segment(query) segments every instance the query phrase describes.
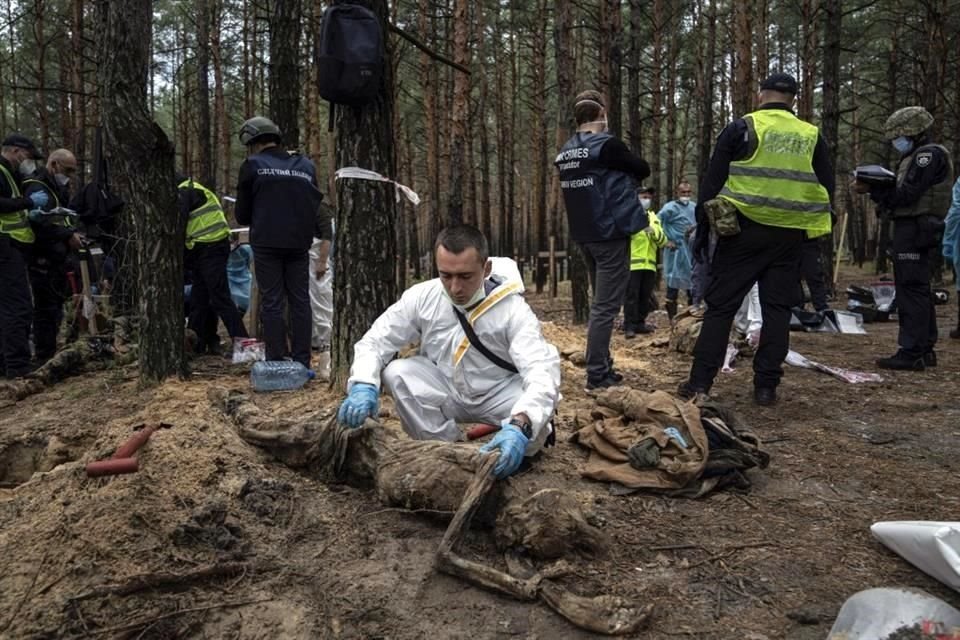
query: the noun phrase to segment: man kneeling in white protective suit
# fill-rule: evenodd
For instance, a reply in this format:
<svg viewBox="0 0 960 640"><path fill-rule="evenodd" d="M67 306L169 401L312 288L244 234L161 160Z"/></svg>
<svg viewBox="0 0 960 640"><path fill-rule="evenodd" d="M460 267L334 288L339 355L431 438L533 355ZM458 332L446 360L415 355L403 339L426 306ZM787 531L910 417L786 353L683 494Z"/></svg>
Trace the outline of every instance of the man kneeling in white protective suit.
<svg viewBox="0 0 960 640"><path fill-rule="evenodd" d="M560 363L557 349L543 338L539 321L522 296L524 286L515 262L506 258L489 258L487 240L479 230L465 224L443 229L434 245L439 278L412 286L380 316L354 348L354 359L348 384L349 392L338 413L340 423L356 429L368 417L377 415L380 383L393 396L404 430L415 439L453 441L462 439L457 422L479 422L502 425L498 433L480 450L501 452L494 472L502 479L518 470L524 457L536 454L552 432L551 419L560 396ZM408 358L392 359L402 347L420 340L419 354ZM466 326L476 334L468 337Z"/></svg>

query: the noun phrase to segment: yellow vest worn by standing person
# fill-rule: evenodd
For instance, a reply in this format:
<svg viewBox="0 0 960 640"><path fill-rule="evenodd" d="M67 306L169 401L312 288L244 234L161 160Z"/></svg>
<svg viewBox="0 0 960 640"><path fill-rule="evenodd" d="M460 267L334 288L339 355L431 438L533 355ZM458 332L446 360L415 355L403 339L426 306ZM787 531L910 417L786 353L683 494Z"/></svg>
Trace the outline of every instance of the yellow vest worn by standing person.
<svg viewBox="0 0 960 640"><path fill-rule="evenodd" d="M229 236L230 230L223 210L219 200L213 192L189 178L178 185L178 189L191 188L199 190L204 193L206 199L204 204L190 212L186 230L186 249L192 249L196 243L210 243L225 239Z"/></svg>
<svg viewBox="0 0 960 640"><path fill-rule="evenodd" d="M762 109L745 116L750 144L756 148L748 159L730 162L728 178L719 196L735 205L742 214L753 221L770 226L803 229L811 239L830 233L832 228L829 194L818 179L812 165L814 152L819 136L817 127L799 119L792 113L784 109Z"/></svg>
<svg viewBox="0 0 960 640"><path fill-rule="evenodd" d="M632 235L631 240L631 258L630 271L645 270L657 271L657 251L666 244L666 237L659 219L654 210L648 210L648 227Z"/></svg>
<svg viewBox="0 0 960 640"><path fill-rule="evenodd" d="M28 218L28 211L24 209L10 213L0 214L0 232L9 236L15 240L24 244L33 244L36 239ZM6 167L0 164L0 173L8 184L12 198L21 198L22 194L15 180Z"/></svg>

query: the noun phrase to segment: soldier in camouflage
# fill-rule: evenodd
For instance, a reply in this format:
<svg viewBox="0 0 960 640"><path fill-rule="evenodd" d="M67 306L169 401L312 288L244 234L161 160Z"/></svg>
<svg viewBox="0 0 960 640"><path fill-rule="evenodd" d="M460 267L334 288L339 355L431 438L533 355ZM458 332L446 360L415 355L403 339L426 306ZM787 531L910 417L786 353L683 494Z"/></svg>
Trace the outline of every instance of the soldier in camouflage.
<svg viewBox="0 0 960 640"><path fill-rule="evenodd" d="M868 193L877 206L878 214L891 217L893 224L892 248L899 326L898 350L893 356L877 360L877 367L888 369L920 371L938 364L934 348L937 338L936 318L930 280L930 250L939 247L945 217L950 205L953 170L949 150L931 140L930 130L934 122L934 117L921 106L909 106L894 112L885 123L885 137L900 155L896 184L892 187L878 187L855 181L852 186L857 192Z"/></svg>

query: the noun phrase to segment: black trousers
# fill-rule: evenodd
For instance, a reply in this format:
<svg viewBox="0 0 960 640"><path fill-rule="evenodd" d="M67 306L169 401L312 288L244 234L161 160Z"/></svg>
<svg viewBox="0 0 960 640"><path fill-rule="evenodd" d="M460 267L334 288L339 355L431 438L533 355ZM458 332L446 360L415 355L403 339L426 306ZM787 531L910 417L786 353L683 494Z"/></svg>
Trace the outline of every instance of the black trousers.
<svg viewBox="0 0 960 640"><path fill-rule="evenodd" d="M820 244L817 239L803 241L800 270L802 279L806 282L809 291L811 303L816 311L823 311L828 309L826 279L823 266L823 259ZM801 304L803 300L802 289L801 291Z"/></svg>
<svg viewBox="0 0 960 640"><path fill-rule="evenodd" d="M27 265L24 253L27 249L21 249L7 234L0 234L0 373L11 379L29 372L30 362L29 335L33 312L31 294L27 271Z"/></svg>
<svg viewBox="0 0 960 640"><path fill-rule="evenodd" d="M656 271L652 270L631 270L624 305L624 329L636 331L644 324L647 316L656 306L653 294L656 283Z"/></svg>
<svg viewBox="0 0 960 640"><path fill-rule="evenodd" d="M933 239L925 234L917 218L894 219L893 242L893 256L897 311L899 327L898 346L911 357L921 357L933 349L937 339L936 315L930 281L930 266L929 253Z"/></svg>
<svg viewBox="0 0 960 640"><path fill-rule="evenodd" d="M28 269L30 283L33 294L33 334L36 360L42 363L53 357L57 349L57 339L60 325L63 319L63 307L68 291L65 265L42 259L36 259L31 262Z"/></svg>
<svg viewBox="0 0 960 640"><path fill-rule="evenodd" d="M216 351L219 347L219 339L217 335L217 316L222 320L231 338L249 336L242 321L242 317L231 297L226 270L226 266L230 251L229 239L224 239L213 243L198 243L191 249L187 251L185 258L186 266L193 273L188 326L198 334L197 351L202 352L208 348Z"/></svg>
<svg viewBox="0 0 960 640"><path fill-rule="evenodd" d="M279 360L289 356L306 366L310 367L312 321L309 294L309 259L308 250L253 247L257 283L261 297L260 317L262 321L267 360ZM284 321L284 301L289 309L290 331L289 351L287 345L287 337Z"/></svg>
<svg viewBox="0 0 960 640"><path fill-rule="evenodd" d="M666 290L666 299L669 301L676 302L679 298L679 294L680 290L677 288L669 287ZM694 300L693 295L693 290L689 288L686 292L688 305L692 305Z"/></svg>
<svg viewBox="0 0 960 640"><path fill-rule="evenodd" d="M763 323L759 344L754 359L754 385L758 388L776 388L783 374L782 365L789 348L789 324L792 306L797 305L797 286L804 231L761 225L739 215L741 232L734 236L720 238L712 264L711 280L705 293L706 310L701 331L694 349L694 362L690 374L690 385L708 391L722 365L733 319L745 296L754 283L758 281Z"/></svg>

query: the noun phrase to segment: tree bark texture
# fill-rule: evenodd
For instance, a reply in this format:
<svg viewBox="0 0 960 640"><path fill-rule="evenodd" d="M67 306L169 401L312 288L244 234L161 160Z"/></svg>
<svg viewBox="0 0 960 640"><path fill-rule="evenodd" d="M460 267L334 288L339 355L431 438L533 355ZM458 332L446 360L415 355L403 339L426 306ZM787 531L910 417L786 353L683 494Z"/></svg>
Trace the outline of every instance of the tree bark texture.
<svg viewBox="0 0 960 640"><path fill-rule="evenodd" d="M134 238L138 309L140 317L140 378L142 383L152 383L184 373L183 336L183 246L186 221L179 216L174 185L174 150L165 133L149 116L147 97L147 79L151 45L152 5L151 0L99 0L99 83L104 131L114 162L114 181L127 202L125 214Z"/></svg>
<svg viewBox="0 0 960 640"><path fill-rule="evenodd" d="M196 103L197 129L197 178L206 188L215 189L216 185L212 162L214 157L213 150L212 120L211 116L209 76L210 72L210 61L211 23L213 19L213 0L198 0L195 4L197 29L195 46L197 99Z"/></svg>
<svg viewBox="0 0 960 640"><path fill-rule="evenodd" d="M464 222L465 197L467 121L469 110L470 77L462 72L454 71L451 120L451 134L449 140L450 156L448 190L448 204L446 224L451 225ZM470 51L468 44L469 24L468 15L469 0L454 0L453 27L453 61L463 66L469 66Z"/></svg>
<svg viewBox="0 0 960 640"><path fill-rule="evenodd" d="M269 76L271 117L283 133L283 141L288 149L297 149L300 143L299 116L300 77L298 64L300 57L300 40L301 0L273 0L270 18L270 72Z"/></svg>
<svg viewBox="0 0 960 640"><path fill-rule="evenodd" d="M396 199L393 187L387 183L351 179L339 181L337 185L337 248L335 256L334 321L332 351L334 384L343 384L352 358L352 348L379 315L396 300L395 259L397 254L395 224ZM386 43L384 72L379 93L375 101L358 108L338 107L336 122L336 150L338 166L356 166L372 170L386 176L395 176L395 168L391 127L393 108L391 50L389 39ZM362 3L380 17L386 33L387 0L366 0Z"/></svg>

